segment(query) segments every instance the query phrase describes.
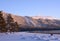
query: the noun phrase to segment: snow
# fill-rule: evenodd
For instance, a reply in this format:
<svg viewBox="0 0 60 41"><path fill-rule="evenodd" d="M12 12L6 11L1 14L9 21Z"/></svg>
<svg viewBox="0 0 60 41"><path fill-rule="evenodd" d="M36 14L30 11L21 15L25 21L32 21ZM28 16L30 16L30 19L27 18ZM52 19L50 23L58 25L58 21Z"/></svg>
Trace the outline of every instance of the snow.
<svg viewBox="0 0 60 41"><path fill-rule="evenodd" d="M45 34L37 33L33 33L21 32L15 32L13 33L0 33L0 41L60 41L60 35L56 34L55 33L52 37L50 34Z"/></svg>
<svg viewBox="0 0 60 41"><path fill-rule="evenodd" d="M36 25L32 20L30 17L26 16L24 17L26 21L29 25L33 25L36 26Z"/></svg>
<svg viewBox="0 0 60 41"><path fill-rule="evenodd" d="M52 19L60 20L59 18L52 17L50 16L34 16L31 18L37 19L41 19L39 18L43 19L47 19L54 20Z"/></svg>

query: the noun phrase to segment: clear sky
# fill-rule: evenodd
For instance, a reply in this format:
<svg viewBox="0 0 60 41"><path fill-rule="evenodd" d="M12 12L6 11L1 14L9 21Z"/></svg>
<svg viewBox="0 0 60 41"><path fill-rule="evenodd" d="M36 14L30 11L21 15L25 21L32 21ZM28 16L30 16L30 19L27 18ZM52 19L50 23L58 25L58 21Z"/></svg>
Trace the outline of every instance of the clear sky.
<svg viewBox="0 0 60 41"><path fill-rule="evenodd" d="M11 13L16 15L27 16L39 16L37 15L42 16L50 16L58 18L60 18L60 0L0 0L0 10L2 10L6 12Z"/></svg>

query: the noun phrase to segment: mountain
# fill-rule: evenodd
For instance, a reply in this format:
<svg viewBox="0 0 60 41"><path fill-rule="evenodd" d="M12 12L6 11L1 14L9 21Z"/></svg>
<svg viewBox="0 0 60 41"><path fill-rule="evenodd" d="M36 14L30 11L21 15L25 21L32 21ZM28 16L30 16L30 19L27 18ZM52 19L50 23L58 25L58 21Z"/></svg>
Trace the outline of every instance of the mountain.
<svg viewBox="0 0 60 41"><path fill-rule="evenodd" d="M31 16L33 17L27 16L20 16L14 15L10 13L6 13L6 12L0 11L1 12L2 12L3 16L4 19L6 23L7 23L7 20L9 20L8 16L10 15L12 17L11 20L12 22L12 19L14 24L16 22L18 25L20 29L21 31L21 29L24 30L32 30L30 29L35 30L60 30L60 19L58 19L48 16L45 17L41 16ZM9 24L7 24L7 25L8 25Z"/></svg>

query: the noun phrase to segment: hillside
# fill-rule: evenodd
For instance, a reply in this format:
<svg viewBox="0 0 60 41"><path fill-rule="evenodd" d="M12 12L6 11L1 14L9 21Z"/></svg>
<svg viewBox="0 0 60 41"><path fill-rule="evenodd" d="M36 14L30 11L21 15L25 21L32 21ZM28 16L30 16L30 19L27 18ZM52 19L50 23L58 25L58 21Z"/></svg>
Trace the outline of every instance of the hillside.
<svg viewBox="0 0 60 41"><path fill-rule="evenodd" d="M11 26L11 29L13 31L15 30L16 31L18 30L17 28L19 28L19 32L20 30L30 30L31 31L31 30L60 30L60 20L59 19L56 19L51 17L33 16L33 17L30 17L30 16L17 16L12 14L14 14L6 13L6 12L0 11L0 14L4 15L2 16L4 19L6 24L6 28L9 28L9 24ZM9 17L9 16L11 16ZM11 25L11 24L13 24ZM16 28L16 29L15 29ZM13 30L14 29L14 30Z"/></svg>

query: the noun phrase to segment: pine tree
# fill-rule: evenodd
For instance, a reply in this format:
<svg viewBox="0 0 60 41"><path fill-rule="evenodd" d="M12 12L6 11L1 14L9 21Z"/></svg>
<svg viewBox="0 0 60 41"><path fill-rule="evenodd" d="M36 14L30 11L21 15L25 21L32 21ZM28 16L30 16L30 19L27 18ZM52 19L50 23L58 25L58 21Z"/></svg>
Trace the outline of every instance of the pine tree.
<svg viewBox="0 0 60 41"><path fill-rule="evenodd" d="M5 21L3 17L2 11L0 11L0 32L6 32L7 30L6 29L6 25Z"/></svg>
<svg viewBox="0 0 60 41"><path fill-rule="evenodd" d="M13 17L12 19L11 14L9 14L7 18L7 19L8 31L11 32L17 32L18 30L18 26L17 22L14 22Z"/></svg>
<svg viewBox="0 0 60 41"><path fill-rule="evenodd" d="M15 22L15 27L14 31L17 32L19 31L19 26L17 22Z"/></svg>
<svg viewBox="0 0 60 41"><path fill-rule="evenodd" d="M7 30L10 32L12 32L13 26L12 28L13 21L14 23L12 16L11 18L11 14L10 13L7 17Z"/></svg>

